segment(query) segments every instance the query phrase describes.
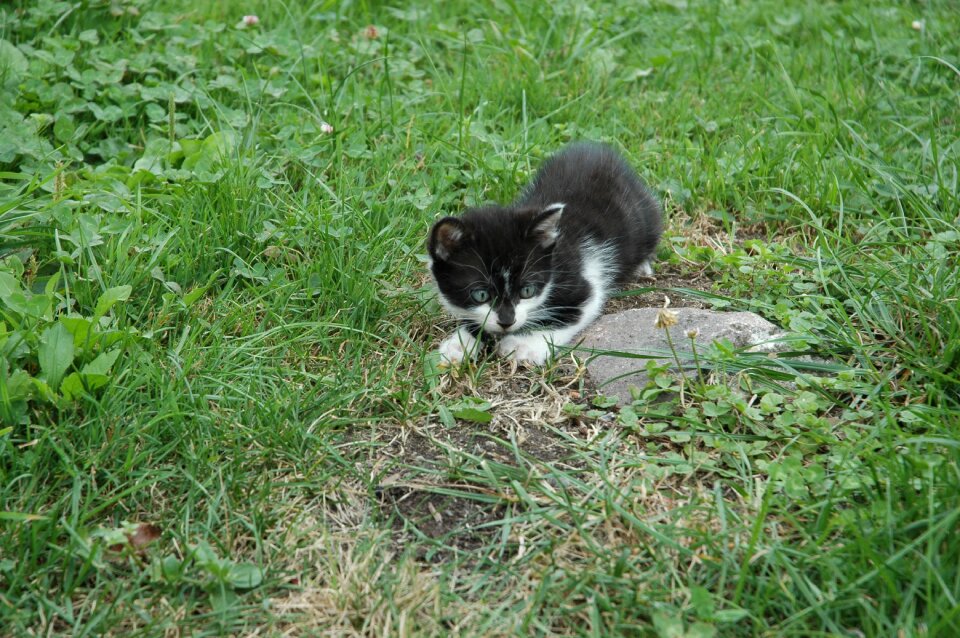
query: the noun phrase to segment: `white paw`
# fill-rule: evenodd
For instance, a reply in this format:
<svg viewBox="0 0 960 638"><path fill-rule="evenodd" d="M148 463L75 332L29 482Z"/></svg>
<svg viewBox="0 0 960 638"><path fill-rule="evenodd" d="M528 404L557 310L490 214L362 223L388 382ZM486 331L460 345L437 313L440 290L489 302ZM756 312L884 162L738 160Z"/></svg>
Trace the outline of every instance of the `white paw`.
<svg viewBox="0 0 960 638"><path fill-rule="evenodd" d="M542 335L535 335L525 336L509 336L502 339L498 346L498 353L502 356L507 357L521 363L529 363L535 365L543 365L549 357L551 353L549 345Z"/></svg>
<svg viewBox="0 0 960 638"><path fill-rule="evenodd" d="M654 271L652 265L651 260L648 259L641 263L637 268L635 272L635 276L640 277L650 278L654 277Z"/></svg>
<svg viewBox="0 0 960 638"><path fill-rule="evenodd" d="M462 329L457 331L442 342L438 349L442 364L454 365L459 363L465 358L473 358L478 349L477 339L467 331Z"/></svg>

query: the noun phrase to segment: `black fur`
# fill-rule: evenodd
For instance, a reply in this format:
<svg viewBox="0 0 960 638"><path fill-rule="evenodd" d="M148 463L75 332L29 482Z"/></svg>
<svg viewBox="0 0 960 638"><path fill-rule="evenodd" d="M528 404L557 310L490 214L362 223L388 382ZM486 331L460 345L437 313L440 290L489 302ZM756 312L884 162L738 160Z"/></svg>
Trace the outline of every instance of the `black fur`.
<svg viewBox="0 0 960 638"><path fill-rule="evenodd" d="M581 308L591 294L591 286L582 274L585 245L605 245L611 252L609 282L611 288L629 281L641 263L652 259L661 233L661 208L631 167L613 149L597 143L577 143L548 159L515 203L504 207L493 205L466 210L460 217L446 217L435 223L428 240L432 274L445 301L456 308L469 309L479 305L469 296L478 284L492 290L494 308L500 316L510 318L524 284L532 284L538 293L552 280L552 290L542 307L550 307L549 317L525 324L519 332L573 325L581 317ZM466 321L473 335L481 330L476 322ZM509 272L510 295L501 273ZM563 204L562 211L549 208L555 204ZM611 290L602 290L604 300Z"/></svg>

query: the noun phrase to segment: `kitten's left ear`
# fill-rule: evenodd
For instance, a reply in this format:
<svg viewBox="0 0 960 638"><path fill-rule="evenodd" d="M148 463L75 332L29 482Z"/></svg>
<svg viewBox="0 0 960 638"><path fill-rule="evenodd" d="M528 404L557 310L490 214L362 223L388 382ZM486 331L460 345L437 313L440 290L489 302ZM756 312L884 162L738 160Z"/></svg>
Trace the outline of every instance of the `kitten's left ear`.
<svg viewBox="0 0 960 638"><path fill-rule="evenodd" d="M565 203L554 203L546 207L536 215L532 223L532 232L543 248L550 248L555 244L559 234L559 224L562 213L565 207Z"/></svg>

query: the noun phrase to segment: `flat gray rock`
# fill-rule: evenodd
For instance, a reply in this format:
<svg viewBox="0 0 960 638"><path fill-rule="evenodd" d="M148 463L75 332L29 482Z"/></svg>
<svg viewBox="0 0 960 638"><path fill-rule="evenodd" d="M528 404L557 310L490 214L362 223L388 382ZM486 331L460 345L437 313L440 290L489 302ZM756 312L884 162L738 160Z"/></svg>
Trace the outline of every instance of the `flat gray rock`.
<svg viewBox="0 0 960 638"><path fill-rule="evenodd" d="M705 348L715 340L726 338L738 348L753 346L759 351L773 351L786 348L781 344L770 342L782 336L783 330L752 312L724 312L692 308L670 309L677 315L678 323L670 328L670 335L682 362L690 361L690 340L686 335L689 330L700 330L695 342L698 349ZM577 347L581 355L590 354L583 351L613 351L655 356L660 364L673 363L665 330L654 327L659 308L637 308L603 316L581 334L582 343ZM604 395L620 397L621 403L629 402L631 385L641 389L650 381L645 371L647 359L608 355L598 355L587 362L587 374Z"/></svg>

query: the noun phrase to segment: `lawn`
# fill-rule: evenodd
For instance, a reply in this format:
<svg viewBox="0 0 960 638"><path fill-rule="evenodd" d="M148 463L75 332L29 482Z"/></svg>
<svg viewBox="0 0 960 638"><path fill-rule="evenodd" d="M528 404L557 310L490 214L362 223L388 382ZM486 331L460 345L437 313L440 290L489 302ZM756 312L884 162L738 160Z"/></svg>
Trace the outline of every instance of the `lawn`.
<svg viewBox="0 0 960 638"><path fill-rule="evenodd" d="M960 8L955 1L646 0L394 3L206 0L13 0L0 10L0 635L141 636L293 635L504 636L960 636ZM492 357L453 370L439 369L432 351L453 325L434 300L424 262L425 233L435 218L484 201L511 199L545 157L579 138L603 140L619 148L662 199L667 216L656 285L644 284L615 301L659 300L758 313L790 333L790 351L774 357L672 335L679 348L697 347L703 374L686 382L662 366L622 409L584 378L582 358L566 353L545 369L520 371Z"/></svg>

